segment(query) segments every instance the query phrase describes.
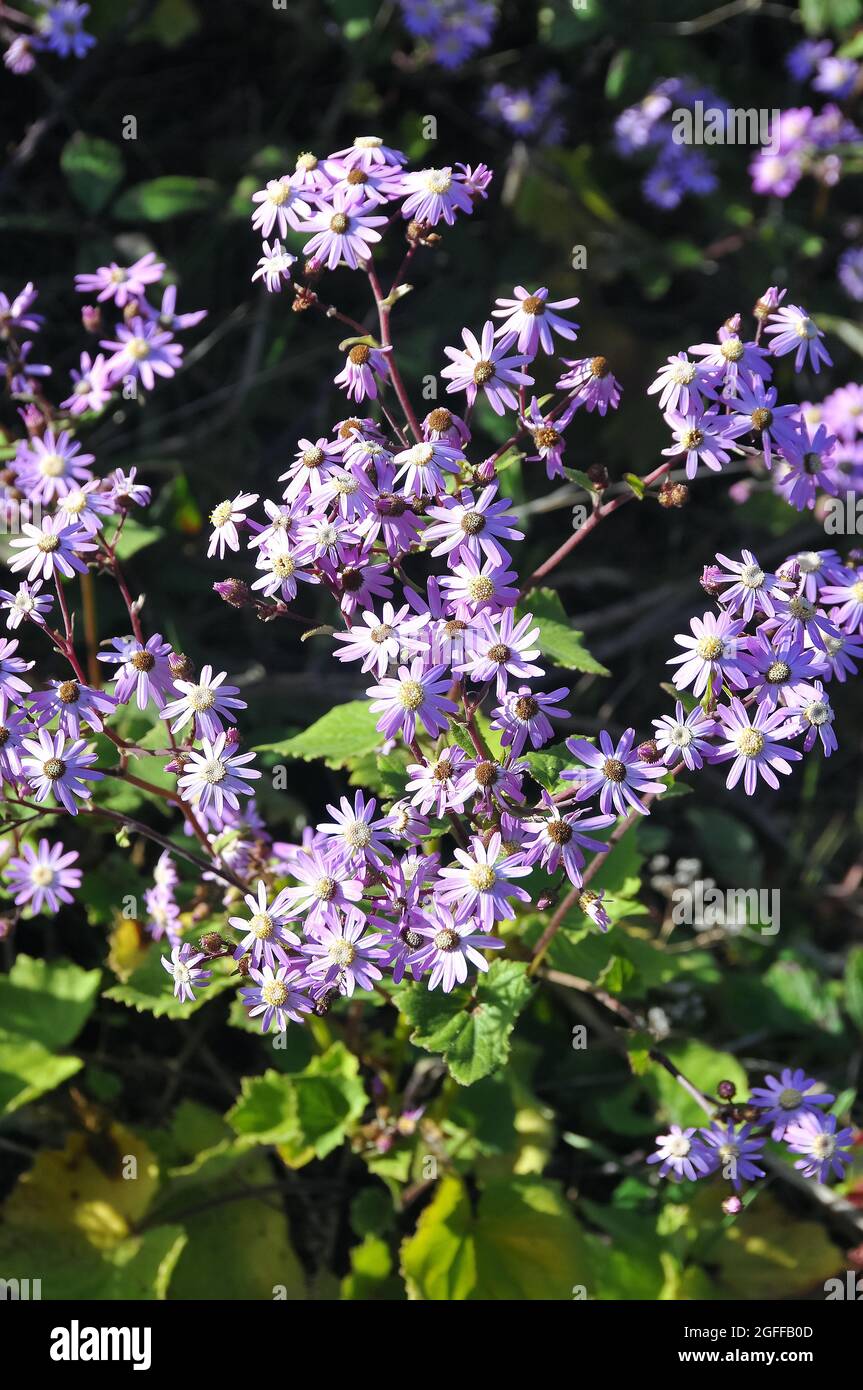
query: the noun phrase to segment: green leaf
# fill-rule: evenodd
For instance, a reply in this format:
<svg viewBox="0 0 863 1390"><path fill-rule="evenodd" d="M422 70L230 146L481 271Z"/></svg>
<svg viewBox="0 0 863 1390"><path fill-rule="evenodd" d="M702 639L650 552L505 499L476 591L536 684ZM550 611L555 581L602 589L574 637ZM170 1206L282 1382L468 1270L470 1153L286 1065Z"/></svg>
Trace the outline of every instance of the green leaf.
<svg viewBox="0 0 863 1390"><path fill-rule="evenodd" d="M863 1032L863 947L858 947L849 952L846 965L844 981L845 985L845 1007L848 1014L859 1029Z"/></svg>
<svg viewBox="0 0 863 1390"><path fill-rule="evenodd" d="M116 546L116 553L121 562L125 562L142 550L163 538L165 533L161 528L142 525L129 517L125 523Z"/></svg>
<svg viewBox="0 0 863 1390"><path fill-rule="evenodd" d="M376 749L384 740L376 726L376 716L370 712L369 701L353 701L335 707L303 731L285 740L256 747L255 752L272 753L284 758L297 758L307 761L321 759L331 768L343 768L351 758L362 756Z"/></svg>
<svg viewBox="0 0 863 1390"><path fill-rule="evenodd" d="M323 1158L340 1145L362 1115L367 1102L357 1058L339 1042L329 1047L325 1053L314 1057L301 1073L285 1074L270 1070L262 1076L243 1079L241 1098L226 1117L234 1132L248 1144L277 1144L281 1157L292 1167L299 1167L315 1158Z"/></svg>
<svg viewBox="0 0 863 1390"><path fill-rule="evenodd" d="M638 500L643 500L646 493L646 487L642 478L632 473L625 473L624 480L628 485Z"/></svg>
<svg viewBox="0 0 863 1390"><path fill-rule="evenodd" d="M563 743L550 745L541 751L527 752L524 756L530 768L531 774L540 785L549 791L558 790L561 784L560 774L564 769L573 766L574 758Z"/></svg>
<svg viewBox="0 0 863 1390"><path fill-rule="evenodd" d="M38 1042L0 1031L0 1115L9 1114L32 1102L61 1084L79 1071L84 1064L79 1058L71 1055L57 1055Z"/></svg>
<svg viewBox="0 0 863 1390"><path fill-rule="evenodd" d="M514 961L493 961L487 974L479 977L474 993L465 987L446 995L426 989L422 983L413 985L399 996L399 1005L413 1027L411 1042L427 1051L443 1053L451 1074L459 1084L470 1085L503 1065L509 1054L511 1033L517 1018L531 997L533 985L526 975L526 964Z"/></svg>
<svg viewBox="0 0 863 1390"><path fill-rule="evenodd" d="M578 485L593 495L598 490L590 476L580 470L564 467L563 471L568 480Z"/></svg>
<svg viewBox="0 0 863 1390"><path fill-rule="evenodd" d="M122 220L152 222L164 222L178 216L205 210L212 206L219 192L218 184L208 179L176 175L166 175L138 185L130 189L119 198L113 208L113 215Z"/></svg>
<svg viewBox="0 0 863 1390"><path fill-rule="evenodd" d="M122 179L124 172L124 163L119 149L108 141L76 132L64 147L60 157L60 165L74 196L87 212L94 214L101 211Z"/></svg>
<svg viewBox="0 0 863 1390"><path fill-rule="evenodd" d="M77 1036L95 1004L101 979L101 970L87 971L71 962L63 960L49 962L19 954L8 975L0 976L0 1020L5 1031L37 1042L48 1048L55 1050L65 1047Z"/></svg>
<svg viewBox="0 0 863 1390"><path fill-rule="evenodd" d="M406 1297L402 1283L392 1272L392 1255L386 1242L376 1235L368 1234L360 1244L351 1250L351 1272L343 1279L341 1287L341 1298L345 1300L401 1301Z"/></svg>
<svg viewBox="0 0 863 1390"><path fill-rule="evenodd" d="M593 658L581 642L581 633L571 627L560 597L556 591L548 588L530 590L518 607L519 617L531 612L540 627L539 645L543 654L551 658L563 669L580 671L600 675L609 675L608 670Z"/></svg>
<svg viewBox="0 0 863 1390"><path fill-rule="evenodd" d="M402 1242L401 1266L411 1300L457 1301L470 1300L571 1300L575 1286L589 1286L589 1260L583 1232L556 1184L533 1178L517 1177L490 1183L481 1194L475 1214L465 1188L457 1177L447 1177L441 1182L431 1205L423 1212L414 1235Z"/></svg>

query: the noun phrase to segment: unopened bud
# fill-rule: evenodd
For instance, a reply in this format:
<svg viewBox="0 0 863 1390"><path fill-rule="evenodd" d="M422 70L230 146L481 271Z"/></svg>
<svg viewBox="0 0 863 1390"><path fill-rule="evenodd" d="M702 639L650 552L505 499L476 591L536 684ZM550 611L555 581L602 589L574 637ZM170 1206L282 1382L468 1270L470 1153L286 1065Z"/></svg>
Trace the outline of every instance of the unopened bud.
<svg viewBox="0 0 863 1390"><path fill-rule="evenodd" d="M180 680L191 680L194 675L194 665L189 657L183 653L177 652L173 652L169 655L168 662L169 668L173 677Z"/></svg>
<svg viewBox="0 0 863 1390"><path fill-rule="evenodd" d="M607 470L603 464L594 463L589 466L586 471L588 477L591 481L596 491L603 491L609 486L609 476Z"/></svg>
<svg viewBox="0 0 863 1390"><path fill-rule="evenodd" d="M717 1093L720 1098L728 1102L733 1099L736 1091L736 1087L735 1083L729 1080L721 1080L717 1087Z"/></svg>
<svg viewBox="0 0 863 1390"><path fill-rule="evenodd" d="M223 581L216 581L213 585L214 591L229 605L239 609L249 606L253 603L253 595L248 585L240 580L231 578Z"/></svg>
<svg viewBox="0 0 863 1390"><path fill-rule="evenodd" d="M251 967L251 955L245 954L236 961L236 973L245 978L249 975Z"/></svg>
<svg viewBox="0 0 863 1390"><path fill-rule="evenodd" d="M201 936L199 943L200 949L209 955L217 955L222 953L226 948L226 944L221 936L218 932L208 932Z"/></svg>
<svg viewBox="0 0 863 1390"><path fill-rule="evenodd" d="M707 565L703 569L700 581L701 588L710 596L715 597L722 591L722 572L716 565Z"/></svg>
<svg viewBox="0 0 863 1390"><path fill-rule="evenodd" d="M654 764L660 761L661 755L658 745L654 739L648 739L638 745L636 751L637 757L642 761L649 764Z"/></svg>
<svg viewBox="0 0 863 1390"><path fill-rule="evenodd" d="M727 1215L737 1215L742 1211L743 1207L742 1200L737 1195L733 1195L726 1198L722 1203L722 1210Z"/></svg>
<svg viewBox="0 0 863 1390"><path fill-rule="evenodd" d="M84 305L81 311L82 324L85 331L92 334L99 334L102 330L102 314L100 306Z"/></svg>

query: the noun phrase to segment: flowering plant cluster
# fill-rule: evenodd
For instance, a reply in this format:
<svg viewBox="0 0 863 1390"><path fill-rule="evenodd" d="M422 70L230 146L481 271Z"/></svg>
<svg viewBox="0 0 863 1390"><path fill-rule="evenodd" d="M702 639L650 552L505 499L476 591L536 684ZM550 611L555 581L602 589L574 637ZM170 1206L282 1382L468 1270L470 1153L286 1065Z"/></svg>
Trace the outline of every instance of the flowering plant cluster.
<svg viewBox="0 0 863 1390"><path fill-rule="evenodd" d="M489 0L399 0L399 7L404 28L418 43L418 57L448 70L458 69L477 53L489 45L497 20L497 6Z"/></svg>
<svg viewBox="0 0 863 1390"><path fill-rule="evenodd" d="M83 27L90 12L90 5L79 0L36 0L36 12L32 15L4 4L0 13L0 35L6 44L3 56L4 66L15 75L25 75L32 71L40 54L51 54L62 59L71 57L82 59L97 42Z"/></svg>
<svg viewBox="0 0 863 1390"><path fill-rule="evenodd" d="M230 973L248 1017L267 1033L327 1012L339 998L419 984L444 995L491 973L489 954L502 951L534 977L565 914L573 909L601 933L611 925L615 904L589 886L607 853L681 774L728 762L728 786L773 787L805 756L829 756L837 746L827 684L854 674L863 651L863 569L831 549L790 555L772 572L747 550L706 567L702 583L717 609L695 618L672 663L680 699L641 741L633 728L553 743L555 725L573 719L571 689L553 682L539 582L626 501L648 496L674 509L701 471L720 472L742 448L782 473L780 492L796 508L811 506L818 485L831 492L836 437L809 424L800 404L778 405L772 364L792 354L794 371L829 363L821 332L806 311L772 288L759 301L751 340L735 313L709 342L672 356L651 387L675 437L654 472L615 489L602 468L584 476L563 463L581 411L603 417L620 406L622 387L596 342L556 361L561 345L577 343L576 296L552 300L546 287L517 286L497 299L484 324L443 349L446 398L421 417L401 373L390 324L415 255L485 200L493 175L483 164L409 170L406 155L372 135L322 158L302 153L294 170L254 193L252 223L264 243L254 280L349 329L334 383L358 410L317 438L301 438L272 498L243 490L213 505L208 556L245 558L246 570L213 584L221 599L266 621L297 620L367 681L363 723L387 773L386 788L341 797L297 844L274 839L253 796L262 773L237 724L246 703L212 659L199 670L149 622L143 599L133 599L117 549L131 512L151 505L150 488L120 470L103 477L76 436L121 392L133 396L176 372L183 356L175 335L200 321L201 313L176 314L176 286L149 302L166 269L154 254L76 277L79 291L97 298L82 317L94 333L108 304L122 314L95 359L84 353L70 393L56 406L45 395L51 368L29 361L40 322L33 285L2 305L6 384L24 427L2 478L7 516L21 518L9 567L20 583L0 593L10 637L0 644L0 767L8 806L20 817L5 875L22 914L68 903L82 883L76 855L46 830L56 816L105 815L161 848L145 902L148 930L169 947L162 963L182 1004ZM571 476L591 500L588 519L531 575L519 580L517 554L524 535L507 490L507 469L519 459L550 479ZM658 1152L665 1172L706 1175L738 1150L743 1179L756 1175L758 1141L734 1110L702 1134L672 1131ZM788 1144L815 1177L839 1171L847 1132L836 1133L805 1098L815 1083L783 1083L779 1105ZM71 594L78 583L85 598L94 572L115 581L130 627L107 638L89 670L79 658ZM169 839L100 801L100 783L116 778L157 797L182 815L182 832ZM377 320L375 333L322 297L325 274L341 268L367 279ZM225 924L189 941L178 861L196 866L200 891ZM490 456L469 458L480 408L504 420L508 437ZM373 253L386 230L400 234L405 258L385 293ZM19 655L20 639L33 637L69 669L33 688L35 662ZM530 956L517 914L557 904ZM312 588L330 594L334 627L315 625L300 610ZM145 744L121 731L121 715L131 705L155 718ZM599 670L563 620L576 667ZM140 757L158 761L161 782L149 782L134 769ZM32 821L38 844L21 835Z"/></svg>
<svg viewBox="0 0 863 1390"><path fill-rule="evenodd" d="M642 100L625 109L615 121L615 144L618 154L627 159L648 157L652 165L642 181L642 193L648 202L663 210L674 210L686 195L705 196L717 189L718 179L714 167L703 151L686 146L675 141L672 114L675 110L691 110L697 102L714 111L724 112L728 104L713 92L685 76L667 78L653 86Z"/></svg>

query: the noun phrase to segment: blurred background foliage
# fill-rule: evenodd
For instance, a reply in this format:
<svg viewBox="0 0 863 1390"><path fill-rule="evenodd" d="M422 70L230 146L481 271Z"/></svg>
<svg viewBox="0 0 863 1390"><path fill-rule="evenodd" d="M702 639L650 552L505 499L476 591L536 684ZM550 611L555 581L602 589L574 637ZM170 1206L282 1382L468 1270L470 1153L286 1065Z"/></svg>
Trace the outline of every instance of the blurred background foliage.
<svg viewBox="0 0 863 1390"><path fill-rule="evenodd" d="M180 308L209 310L189 340L184 370L141 407L128 402L88 436L102 468L137 466L159 498L126 547L132 591L146 591L148 621L199 664L214 659L243 685L249 745L284 740L363 690L365 680L333 662L329 646L223 607L210 588L226 569L204 557L207 512L240 488L271 496L299 438L323 435L347 410L333 385L340 329L250 285L259 247L250 225L250 194L307 150L323 155L373 131L420 163L487 162L497 172L488 203L416 258L393 324L407 381L440 372L443 346L486 319L494 297L521 283L579 296L582 351L607 356L625 389L621 410L604 421L582 415L569 435L568 466L605 465L613 479L655 468L667 431L645 389L668 354L705 339L773 283L834 325L828 380L776 367L781 396L815 398L861 374L861 331L836 277L837 256L861 237L860 180L849 176L826 196L808 179L785 201L752 194L747 147L716 148L719 189L665 213L644 202L639 166L614 153L614 119L664 77L685 72L739 107L795 105L783 58L805 31L859 44L860 0L734 5L717 21L708 0L569 4L503 0L492 46L453 73L417 60L394 5L360 0L171 0L91 0L97 47L80 65L4 82L5 169L0 177L1 288L39 283L48 357L62 375L81 347L72 274L157 249L180 286ZM695 1120L687 1095L648 1056L646 1035L620 1048L611 1011L498 971L488 983L490 1030L434 1003L343 1005L273 1049L248 1027L228 991L192 1008L166 998L156 957L119 905L149 884L150 852L99 844L77 825L66 837L82 854L84 907L19 926L0 981L0 1178L4 1193L0 1275L41 1276L56 1296L195 1297L494 1298L770 1298L820 1294L824 1278L862 1256L853 1207L863 1208L863 1160L845 1184L844 1212L776 1179L736 1223L722 1216L715 1184L693 1194L655 1184L642 1164L658 1126ZM708 770L692 795L671 798L611 857L600 879L620 906L606 938L567 922L548 964L599 985L668 1030L667 1055L702 1088L792 1063L829 1082L843 1114L857 1103L862 1030L860 699L851 682L836 693L840 748L827 765L816 755L773 796L749 800ZM567 613L611 676L572 675L578 729L639 727L663 710L673 634L706 606L697 577L716 552L750 547L766 562L827 543L819 523L761 491L736 504L723 479L702 477L679 512L633 503L553 577ZM779 887L783 897L780 935L669 930L664 879L683 858L723 886ZM288 790L261 793L273 829L289 839L352 779L386 789L374 758L331 754L322 762L290 761ZM565 134L554 146L515 141L480 113L489 82L533 83L552 70L563 81ZM575 487L552 488L535 465L514 465L506 479L530 526L519 560L524 574L568 534ZM337 271L322 288L347 314L366 316L365 280ZM100 635L124 631L122 612L98 585ZM479 451L500 443L500 422L480 412ZM573 1050L572 1027L590 1026L590 1048ZM306 611L328 622L325 598L310 595ZM159 806L139 812L164 828Z"/></svg>

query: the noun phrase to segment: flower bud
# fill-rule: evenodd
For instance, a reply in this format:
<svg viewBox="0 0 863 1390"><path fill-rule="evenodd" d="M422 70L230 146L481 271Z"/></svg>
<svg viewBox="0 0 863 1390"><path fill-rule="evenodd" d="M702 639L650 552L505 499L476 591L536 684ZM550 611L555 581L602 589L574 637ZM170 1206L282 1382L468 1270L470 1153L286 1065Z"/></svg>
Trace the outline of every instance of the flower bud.
<svg viewBox="0 0 863 1390"><path fill-rule="evenodd" d="M208 932L201 936L199 943L200 949L209 955L217 955L222 953L226 948L226 943L218 932Z"/></svg>
<svg viewBox="0 0 863 1390"><path fill-rule="evenodd" d="M737 1195L732 1195L725 1199L722 1204L722 1210L727 1215L737 1215L743 1208L742 1200Z"/></svg>
<svg viewBox="0 0 863 1390"><path fill-rule="evenodd" d="M637 746L636 752L639 759L644 762L650 764L654 764L660 761L661 755L658 745L654 739L648 739Z"/></svg>
<svg viewBox="0 0 863 1390"><path fill-rule="evenodd" d="M735 1083L729 1080L721 1080L717 1087L717 1094L722 1100L729 1101L733 1099L736 1091L736 1087Z"/></svg>
<svg viewBox="0 0 863 1390"><path fill-rule="evenodd" d="M236 963L236 973L243 977L248 977L251 967L251 956L247 953L238 959Z"/></svg>
<svg viewBox="0 0 863 1390"><path fill-rule="evenodd" d="M706 593L712 597L716 597L721 591L721 571L716 565L706 565L703 569L700 581L701 586Z"/></svg>
<svg viewBox="0 0 863 1390"><path fill-rule="evenodd" d="M604 465L595 463L587 467L586 474L593 484L595 490L599 492L603 491L609 486L609 475L607 470Z"/></svg>
<svg viewBox="0 0 863 1390"><path fill-rule="evenodd" d="M85 331L92 334L99 334L102 330L102 314L100 306L84 305L81 311L82 324Z"/></svg>
<svg viewBox="0 0 863 1390"><path fill-rule="evenodd" d="M169 655L168 663L172 676L176 679L190 681L194 676L194 665L189 657L183 653L177 652L173 652Z"/></svg>
<svg viewBox="0 0 863 1390"><path fill-rule="evenodd" d="M239 609L249 606L253 603L253 596L249 586L242 581L232 578L222 581L216 581L213 585L214 591L229 605Z"/></svg>

